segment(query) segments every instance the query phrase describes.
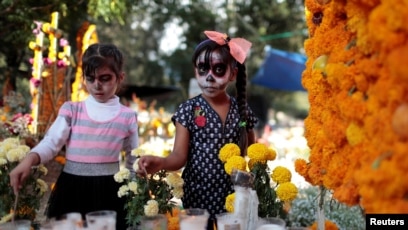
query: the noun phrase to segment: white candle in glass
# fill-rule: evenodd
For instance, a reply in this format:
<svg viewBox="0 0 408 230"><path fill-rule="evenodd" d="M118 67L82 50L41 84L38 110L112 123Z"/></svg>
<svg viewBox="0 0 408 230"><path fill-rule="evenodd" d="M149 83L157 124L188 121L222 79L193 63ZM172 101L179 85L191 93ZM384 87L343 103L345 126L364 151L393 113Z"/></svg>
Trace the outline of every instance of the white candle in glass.
<svg viewBox="0 0 408 230"><path fill-rule="evenodd" d="M193 208L191 209L187 209L181 212L180 215L180 230L193 230L191 229L198 230L202 230L206 229L209 215L207 211L203 209Z"/></svg>

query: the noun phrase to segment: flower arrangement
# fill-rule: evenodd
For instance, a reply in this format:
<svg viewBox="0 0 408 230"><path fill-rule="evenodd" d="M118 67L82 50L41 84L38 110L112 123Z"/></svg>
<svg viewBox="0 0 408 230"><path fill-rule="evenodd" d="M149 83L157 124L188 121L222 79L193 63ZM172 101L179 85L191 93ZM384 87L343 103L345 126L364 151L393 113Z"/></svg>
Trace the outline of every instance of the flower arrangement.
<svg viewBox="0 0 408 230"><path fill-rule="evenodd" d="M119 172L114 175L115 181L123 184L118 191L118 197L126 197L127 202L124 208L127 210L127 214L126 218L130 226L135 226L139 225L143 217L151 217L160 214L165 214L168 218L168 228L173 229L178 225L178 221L168 217L173 217L177 211L177 204L172 198L180 199L183 195L183 186L184 182L179 173L175 172L169 172L162 170L154 174L143 177L137 176L128 169L123 167ZM147 154L141 149L139 148L132 151L132 156L141 156ZM132 167L136 171L138 168L138 161L137 159Z"/></svg>
<svg viewBox="0 0 408 230"><path fill-rule="evenodd" d="M9 174L27 154L31 150L27 145L21 144L19 138L5 138L0 144L0 215L1 219L0 222L8 222L14 215L15 219L27 219L34 220L36 216L36 212L40 206L40 200L48 189L48 186L45 181L40 178L45 175L46 175L48 171L47 168L42 165L37 166L32 168L32 171L26 180L18 195L18 202L15 210L13 210L16 197L10 184L9 178Z"/></svg>
<svg viewBox="0 0 408 230"><path fill-rule="evenodd" d="M305 0L306 20L310 35L305 42L305 51L308 58L302 80L304 86L308 92L310 105L309 114L305 121L305 136L311 149L309 161L296 160L296 170L312 185L323 186L333 191L334 198L349 205L361 205L367 213L408 213L408 201L404 195L408 192L408 181L403 179L408 169L408 159L405 152L408 147L408 104L407 97L408 83L407 79L408 67L400 61L408 59L408 32L406 24L408 5L397 0L379 1L343 1L333 0L329 1ZM380 195L377 191L382 191Z"/></svg>
<svg viewBox="0 0 408 230"><path fill-rule="evenodd" d="M254 182L253 189L255 189L259 200L258 213L259 217L279 217L284 218L287 213L284 208L285 202L290 202L296 198L298 191L297 187L291 182L291 174L290 170L282 166L277 166L271 171L268 165L268 161L273 161L276 157L276 152L272 148L268 148L265 144L259 143L255 143L249 146L247 150L247 158L242 157L239 146L233 143L228 143L221 148L219 154L219 158L224 164L224 168L227 174L231 175L233 169L248 171L254 175ZM234 208L235 192L226 197L225 205L227 212L234 212Z"/></svg>

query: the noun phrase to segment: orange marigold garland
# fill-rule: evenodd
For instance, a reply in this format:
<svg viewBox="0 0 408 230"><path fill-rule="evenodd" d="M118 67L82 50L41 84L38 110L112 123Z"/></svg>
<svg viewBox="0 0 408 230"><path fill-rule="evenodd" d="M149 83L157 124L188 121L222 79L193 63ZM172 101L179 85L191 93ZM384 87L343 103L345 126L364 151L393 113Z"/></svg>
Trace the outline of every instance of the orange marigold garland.
<svg viewBox="0 0 408 230"><path fill-rule="evenodd" d="M301 82L309 93L310 111L305 121L305 136L311 149L309 161L299 160L295 161L295 168L306 180L315 185L322 185L332 190L336 199L350 205L361 204L367 213L408 213L408 201L405 196L408 192L408 181L398 178L405 178L405 173L408 169L408 159L405 154L408 147L407 115L408 91L408 67L404 64L408 57L408 2L397 0L382 1L378 0L333 0L329 1L315 0L305 0L306 18L310 36L305 42L305 50L308 58ZM382 191L381 196L377 191Z"/></svg>

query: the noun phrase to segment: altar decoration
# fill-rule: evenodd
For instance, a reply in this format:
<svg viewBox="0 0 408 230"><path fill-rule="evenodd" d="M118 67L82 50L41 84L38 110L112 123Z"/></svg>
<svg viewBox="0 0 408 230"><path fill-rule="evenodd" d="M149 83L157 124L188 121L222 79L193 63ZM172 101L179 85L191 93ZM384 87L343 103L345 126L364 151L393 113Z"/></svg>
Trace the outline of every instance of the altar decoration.
<svg viewBox="0 0 408 230"><path fill-rule="evenodd" d="M139 177L126 168L121 168L121 170L113 176L116 182L123 184L119 189L118 193L118 197L125 197L127 201L124 208L127 212L126 220L130 226L135 227L140 224L142 219L145 217L151 217L160 214L167 214L171 216L174 216L173 210L177 208L177 203L172 199L175 198L180 199L183 195L183 180L178 172L170 172L162 170L154 174L150 174L145 177ZM143 150L138 148L132 151L132 155L139 157L146 154ZM168 229L175 228L169 224L179 224L175 221L169 221ZM132 167L136 171L138 168L138 161L137 159Z"/></svg>
<svg viewBox="0 0 408 230"><path fill-rule="evenodd" d="M325 0L305 0L306 20L310 36L304 44L306 54L308 58L302 78L302 83L308 93L310 105L309 115L305 120L305 136L311 151L309 160L297 160L295 164L297 172L313 185L324 186L332 192L335 199L349 205L361 205L366 213L408 213L408 201L406 197L408 191L408 180L404 179L408 168L408 160L406 153L408 146L408 67L404 64L408 59L408 2L397 0L380 1L376 0Z"/></svg>
<svg viewBox="0 0 408 230"><path fill-rule="evenodd" d="M1 219L0 222L6 222L11 220L14 215L14 219L28 219L32 221L36 218L36 213L40 207L40 200L48 189L48 186L45 181L41 178L46 175L48 171L46 167L42 165L36 166L32 168L32 171L24 183L22 188L19 191L16 209L14 211L14 206L16 197L10 184L9 174L30 151L30 147L24 144L21 144L21 140L18 138L7 138L0 142L0 215Z"/></svg>
<svg viewBox="0 0 408 230"><path fill-rule="evenodd" d="M258 217L276 217L285 218L287 212L284 207L285 202L289 203L296 198L298 190L296 186L291 181L291 172L283 166L278 166L272 170L268 167L268 161L272 161L276 158L276 154L275 150L261 143L255 143L249 146L247 150L247 158L242 157L238 145L232 143L228 143L221 148L219 154L219 159L226 164L224 164L225 169L228 174L237 170L243 170L253 175L253 180L250 185L256 192L259 201L258 210ZM236 192L227 196L225 206L228 212L234 212L235 206Z"/></svg>

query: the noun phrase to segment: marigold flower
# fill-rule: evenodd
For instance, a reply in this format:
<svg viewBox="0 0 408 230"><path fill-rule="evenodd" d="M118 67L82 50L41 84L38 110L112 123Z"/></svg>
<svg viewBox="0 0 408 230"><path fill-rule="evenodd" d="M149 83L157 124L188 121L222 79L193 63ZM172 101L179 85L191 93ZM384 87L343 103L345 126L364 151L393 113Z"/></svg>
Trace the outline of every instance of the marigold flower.
<svg viewBox="0 0 408 230"><path fill-rule="evenodd" d="M43 194L48 191L48 187L47 183L43 180L42 179L38 179L36 180L37 184L37 187L40 191L41 194Z"/></svg>
<svg viewBox="0 0 408 230"><path fill-rule="evenodd" d="M290 170L285 167L281 166L277 166L273 171L271 175L270 175L273 181L274 181L278 184L281 184L286 182L290 182L291 178L292 175Z"/></svg>
<svg viewBox="0 0 408 230"><path fill-rule="evenodd" d="M138 194L138 184L134 181L132 181L128 183L129 192L130 191L131 191L135 194Z"/></svg>
<svg viewBox="0 0 408 230"><path fill-rule="evenodd" d="M8 161L4 158L0 157L0 166L7 164ZM1 175L1 170L0 173Z"/></svg>
<svg viewBox="0 0 408 230"><path fill-rule="evenodd" d="M28 153L23 150L25 149L21 149L17 148L15 149L13 149L9 150L6 154L6 158L7 156L8 161L13 162L17 162L21 161L26 155Z"/></svg>
<svg viewBox="0 0 408 230"><path fill-rule="evenodd" d="M275 160L277 154L275 150L272 148L268 148L267 154L266 156L266 160L270 160L271 161Z"/></svg>
<svg viewBox="0 0 408 230"><path fill-rule="evenodd" d="M41 163L38 167L38 170L44 174L42 175L47 175L48 173L48 169L42 164Z"/></svg>
<svg viewBox="0 0 408 230"><path fill-rule="evenodd" d="M153 216L157 215L159 210L158 203L156 200L149 200L148 202L147 200L147 203L144 207L144 212L146 216Z"/></svg>
<svg viewBox="0 0 408 230"><path fill-rule="evenodd" d="M229 194L226 198L225 205L225 209L226 207L227 212L233 213L234 211L235 194L236 193L231 193L233 194Z"/></svg>
<svg viewBox="0 0 408 230"><path fill-rule="evenodd" d="M220 149L219 154L219 159L223 162L225 163L230 157L235 156L240 156L240 149L238 145L234 143L227 143Z"/></svg>
<svg viewBox="0 0 408 230"><path fill-rule="evenodd" d="M268 162L266 161L257 161L253 159L249 159L248 163L248 167L249 171L252 171L254 166L255 166L256 163L266 164Z"/></svg>
<svg viewBox="0 0 408 230"><path fill-rule="evenodd" d="M125 196L128 195L129 187L127 185L123 185L119 188L118 193L118 197L120 198Z"/></svg>
<svg viewBox="0 0 408 230"><path fill-rule="evenodd" d="M251 145L250 145L247 150L247 154L249 158L254 160L257 161L263 161L267 160L268 154L269 156L269 151L268 147L264 144L260 143L255 143Z"/></svg>
<svg viewBox="0 0 408 230"><path fill-rule="evenodd" d="M276 189L276 193L278 198L283 201L291 201L295 199L298 193L298 189L297 188L293 183L289 182L284 182L286 183L279 184L277 188Z"/></svg>
<svg viewBox="0 0 408 230"><path fill-rule="evenodd" d="M240 156L231 156L224 165L224 168L227 174L231 175L233 169L236 169L245 171L246 169L246 162L244 158Z"/></svg>
<svg viewBox="0 0 408 230"><path fill-rule="evenodd" d="M346 132L346 136L349 144L353 146L356 145L364 140L364 134L363 129L356 124L355 123L351 123L347 128Z"/></svg>
<svg viewBox="0 0 408 230"><path fill-rule="evenodd" d="M166 181L168 185L174 188L178 188L183 187L184 183L184 181L178 173L172 172L173 173L169 173L166 178Z"/></svg>
<svg viewBox="0 0 408 230"><path fill-rule="evenodd" d="M182 187L175 187L173 190L173 196L178 199L181 199L183 197L184 193L184 191Z"/></svg>
<svg viewBox="0 0 408 230"><path fill-rule="evenodd" d="M130 175L130 173L129 169L125 168L121 168L123 169L119 169L121 170L117 172L114 176L114 180L119 183L125 182L123 181L129 179Z"/></svg>

